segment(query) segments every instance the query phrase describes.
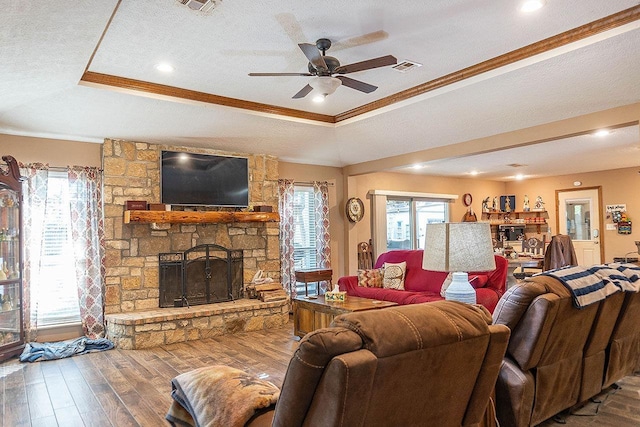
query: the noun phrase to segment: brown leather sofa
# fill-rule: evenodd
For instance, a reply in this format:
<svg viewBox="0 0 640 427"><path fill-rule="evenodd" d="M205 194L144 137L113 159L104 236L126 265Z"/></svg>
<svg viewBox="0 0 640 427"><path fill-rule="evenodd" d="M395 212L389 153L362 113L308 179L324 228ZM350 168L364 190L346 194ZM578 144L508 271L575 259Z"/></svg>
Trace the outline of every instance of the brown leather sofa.
<svg viewBox="0 0 640 427"><path fill-rule="evenodd" d="M390 426L409 425L458 426L475 425L483 420L509 338L509 329L501 325L491 325L491 317L486 308L448 301L435 302L345 314L335 318L332 327L315 331L304 337L290 362L273 416L273 426Z"/></svg>
<svg viewBox="0 0 640 427"><path fill-rule="evenodd" d="M495 324L503 324L511 328L511 337L496 385L496 410L500 424L517 427L536 425L566 409L571 408L596 395L614 382L633 372L640 356L640 331L636 331L640 320L640 293L616 293L604 300L580 309L573 307L571 294L557 279L546 276L536 276L509 289L499 302L493 315Z"/></svg>

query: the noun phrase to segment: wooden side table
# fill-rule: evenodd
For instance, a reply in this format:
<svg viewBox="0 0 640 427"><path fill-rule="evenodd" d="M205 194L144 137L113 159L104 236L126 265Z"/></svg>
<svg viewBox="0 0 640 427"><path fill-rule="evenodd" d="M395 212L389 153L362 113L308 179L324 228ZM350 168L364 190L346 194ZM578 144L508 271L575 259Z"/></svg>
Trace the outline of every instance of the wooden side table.
<svg viewBox="0 0 640 427"><path fill-rule="evenodd" d="M303 282L305 285L305 296L308 296L308 283L311 283L325 281L329 281L330 288L332 285L332 269L305 269L301 270L295 270L295 278L296 282Z"/></svg>
<svg viewBox="0 0 640 427"><path fill-rule="evenodd" d="M350 296L343 302L326 302L322 294L315 299L308 299L301 296L293 299L293 309L294 335L301 337L314 330L326 327L328 327L334 318L341 314L365 310L380 309L397 305L395 302L382 301Z"/></svg>

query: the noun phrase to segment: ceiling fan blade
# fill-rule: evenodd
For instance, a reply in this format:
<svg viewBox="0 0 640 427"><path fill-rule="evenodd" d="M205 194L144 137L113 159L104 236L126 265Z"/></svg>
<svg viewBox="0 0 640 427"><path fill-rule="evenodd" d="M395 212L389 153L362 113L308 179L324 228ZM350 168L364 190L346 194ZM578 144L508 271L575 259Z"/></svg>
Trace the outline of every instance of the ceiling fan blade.
<svg viewBox="0 0 640 427"><path fill-rule="evenodd" d="M304 87L297 93L291 98L295 99L304 98L307 94L311 92L314 89L308 84Z"/></svg>
<svg viewBox="0 0 640 427"><path fill-rule="evenodd" d="M377 30L379 31L372 32L358 36L352 37L348 39L344 40L339 40L335 42L332 46L332 50L333 52L350 48L371 43L377 42L388 38L389 34L383 30Z"/></svg>
<svg viewBox="0 0 640 427"><path fill-rule="evenodd" d="M370 93L376 90L379 87L368 84L364 82L347 77L343 76L337 76L335 77L342 81L342 85L346 86L359 91L366 93Z"/></svg>
<svg viewBox="0 0 640 427"><path fill-rule="evenodd" d="M342 74L352 73L355 72L397 64L397 59L391 55L384 56L359 62L338 67L335 71L335 73Z"/></svg>
<svg viewBox="0 0 640 427"><path fill-rule="evenodd" d="M315 45L307 43L300 43L298 45L305 55L309 61L314 67L324 69L328 69L328 68L321 53Z"/></svg>
<svg viewBox="0 0 640 427"><path fill-rule="evenodd" d="M247 75L252 76L312 76L312 74L308 73L250 73Z"/></svg>

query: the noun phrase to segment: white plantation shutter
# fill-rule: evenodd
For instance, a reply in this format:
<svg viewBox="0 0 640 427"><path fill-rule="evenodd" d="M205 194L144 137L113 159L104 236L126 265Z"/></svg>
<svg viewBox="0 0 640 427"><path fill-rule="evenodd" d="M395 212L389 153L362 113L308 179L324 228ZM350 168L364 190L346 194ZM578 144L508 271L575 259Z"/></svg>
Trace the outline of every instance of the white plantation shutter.
<svg viewBox="0 0 640 427"><path fill-rule="evenodd" d="M317 268L316 243L316 238L314 194L313 187L295 185L294 190L294 262L296 270L313 268ZM297 293L304 293L304 284L296 283ZM309 283L309 289L310 293L316 293L316 283Z"/></svg>
<svg viewBox="0 0 640 427"><path fill-rule="evenodd" d="M80 322L77 281L75 276L73 242L71 238L70 213L69 201L78 195L69 193L68 179L66 172L56 172L50 171L47 192L47 200L42 235L42 242L39 272L35 276L32 285L32 297L37 305L35 310L32 310L32 316L37 315L37 327L49 326Z"/></svg>

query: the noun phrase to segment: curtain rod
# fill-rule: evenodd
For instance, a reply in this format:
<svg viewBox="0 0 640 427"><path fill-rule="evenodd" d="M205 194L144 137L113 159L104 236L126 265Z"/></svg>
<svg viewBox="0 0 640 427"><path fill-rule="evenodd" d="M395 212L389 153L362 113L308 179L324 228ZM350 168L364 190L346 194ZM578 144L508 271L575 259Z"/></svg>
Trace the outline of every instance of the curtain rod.
<svg viewBox="0 0 640 427"><path fill-rule="evenodd" d="M303 185L307 185L312 186L314 183L314 181L300 181L294 180L294 184ZM335 183L327 181L326 180L328 186L335 186Z"/></svg>
<svg viewBox="0 0 640 427"><path fill-rule="evenodd" d="M95 166L81 166L77 165L71 166L50 166L50 165L45 168L50 171L62 172L66 172L70 169L79 168L83 168L87 167L92 168ZM99 167L95 167L101 171L99 172L104 172L102 171L104 170ZM30 167L30 164L26 164L23 166L27 167Z"/></svg>

